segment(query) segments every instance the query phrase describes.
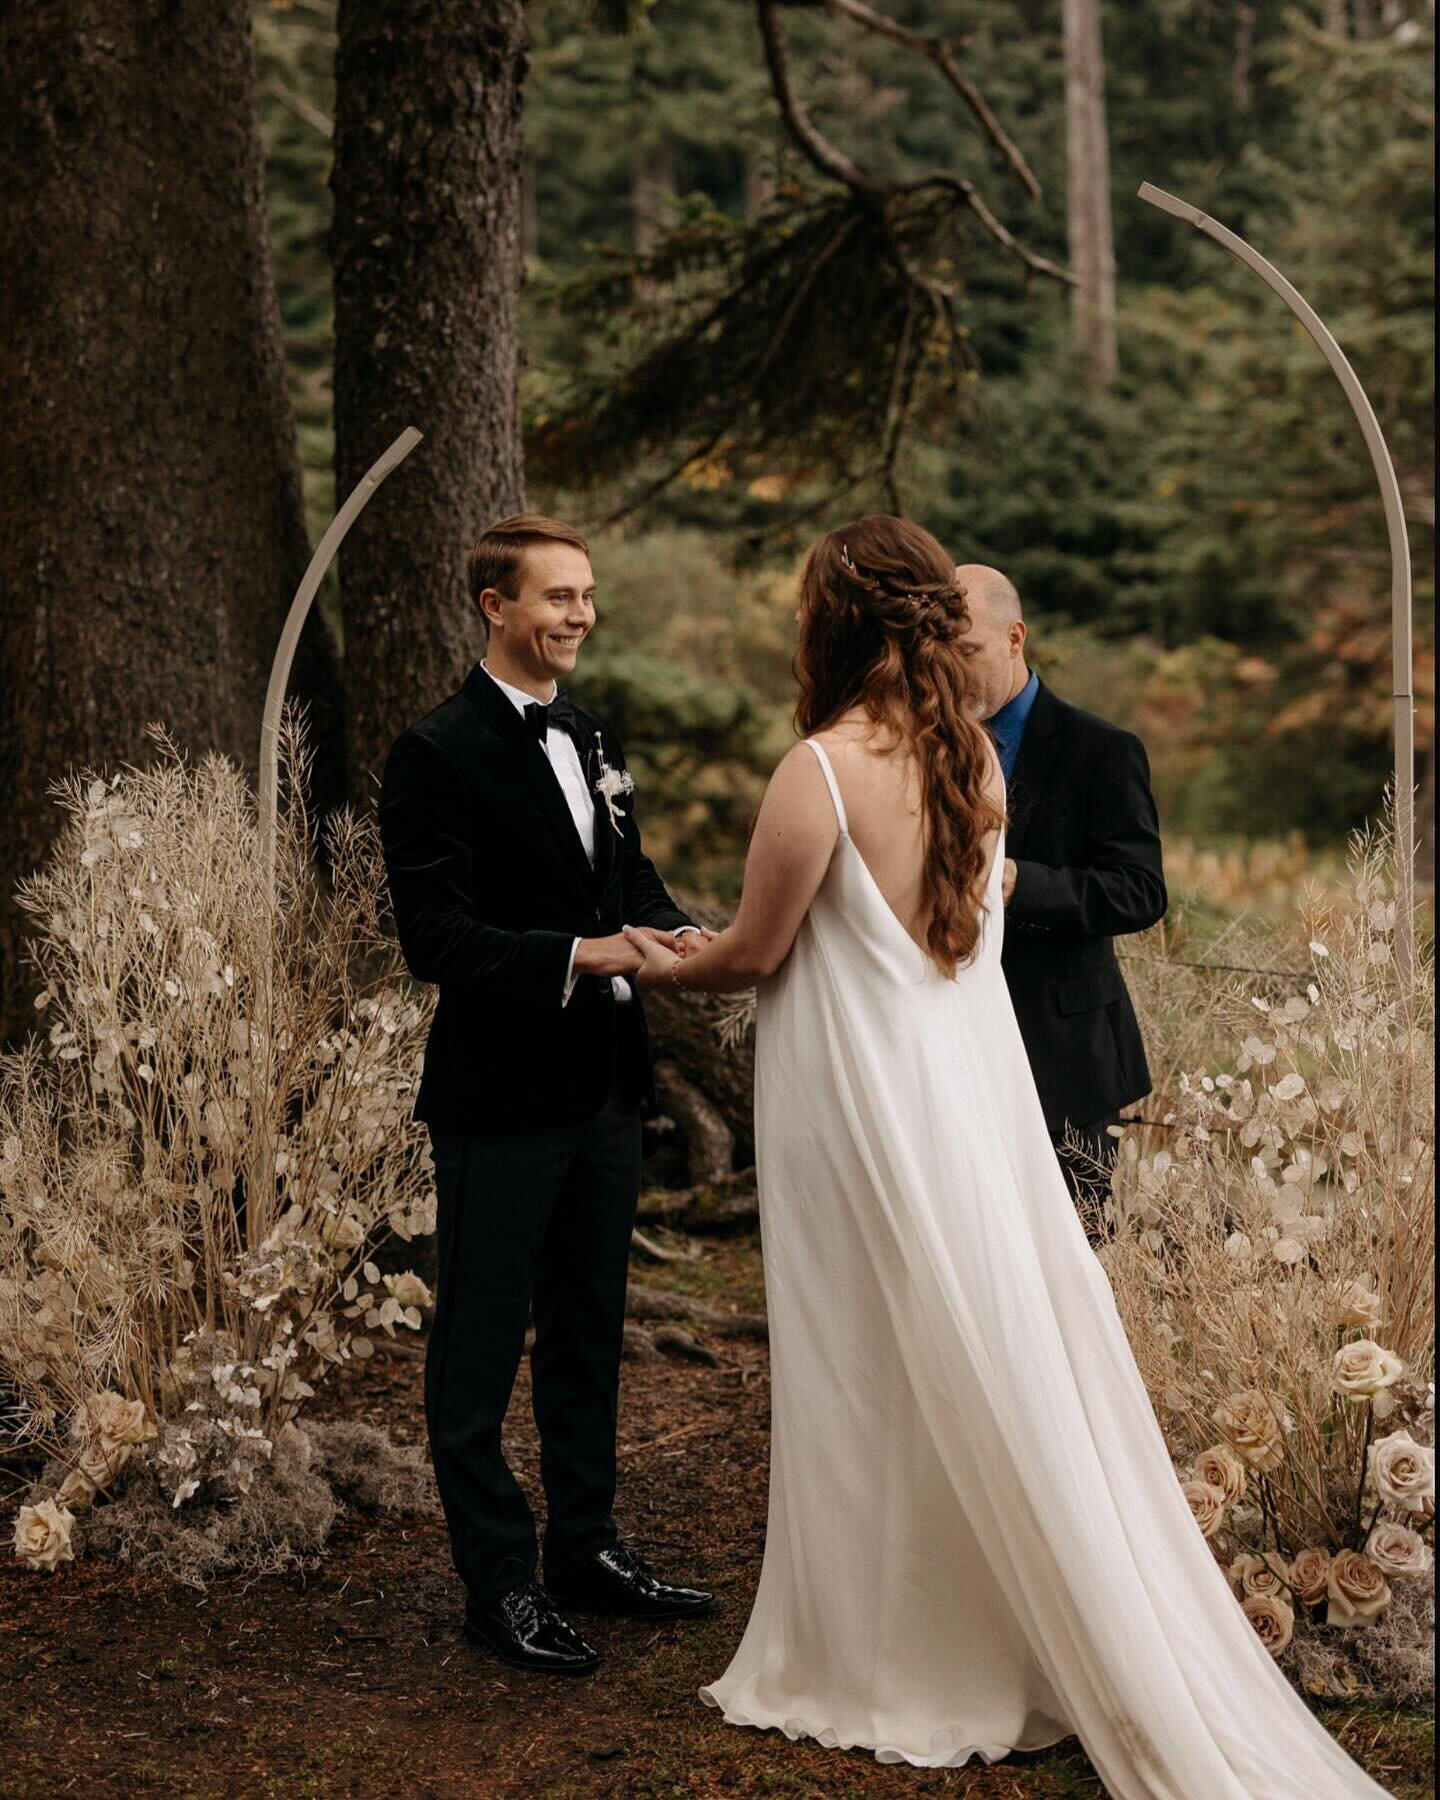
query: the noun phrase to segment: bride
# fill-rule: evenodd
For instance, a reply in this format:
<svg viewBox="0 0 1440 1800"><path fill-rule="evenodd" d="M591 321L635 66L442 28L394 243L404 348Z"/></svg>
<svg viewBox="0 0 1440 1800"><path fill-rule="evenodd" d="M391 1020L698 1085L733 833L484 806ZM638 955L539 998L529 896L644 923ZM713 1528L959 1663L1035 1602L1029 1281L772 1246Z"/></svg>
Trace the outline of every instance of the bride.
<svg viewBox="0 0 1440 1800"><path fill-rule="evenodd" d="M966 702L966 611L951 559L927 532L899 518L869 516L820 539L801 580L798 723L806 736L779 764L758 814L734 926L683 960L643 938L641 982L727 993L758 983L756 1137L773 1370L771 1486L763 1572L748 1625L728 1669L701 1694L729 1720L931 1768L1040 1748L1076 1733L1109 1791L1122 1800L1326 1800L1384 1793L1338 1746L1279 1671L1238 1606L1190 1514L1112 1299L1058 1169L1001 971L1004 788L996 754Z"/></svg>

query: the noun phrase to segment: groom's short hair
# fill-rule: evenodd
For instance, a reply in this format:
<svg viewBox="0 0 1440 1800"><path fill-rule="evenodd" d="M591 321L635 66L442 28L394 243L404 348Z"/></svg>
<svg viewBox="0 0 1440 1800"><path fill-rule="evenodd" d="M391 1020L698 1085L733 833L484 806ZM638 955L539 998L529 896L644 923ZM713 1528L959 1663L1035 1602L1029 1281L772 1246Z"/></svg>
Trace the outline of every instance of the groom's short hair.
<svg viewBox="0 0 1440 1800"><path fill-rule="evenodd" d="M518 597L518 578L524 551L531 543L556 542L572 545L588 555L588 544L574 527L542 515L524 513L504 518L488 526L476 542L467 559L467 588L471 600L478 609L481 593L490 588L512 599Z"/></svg>

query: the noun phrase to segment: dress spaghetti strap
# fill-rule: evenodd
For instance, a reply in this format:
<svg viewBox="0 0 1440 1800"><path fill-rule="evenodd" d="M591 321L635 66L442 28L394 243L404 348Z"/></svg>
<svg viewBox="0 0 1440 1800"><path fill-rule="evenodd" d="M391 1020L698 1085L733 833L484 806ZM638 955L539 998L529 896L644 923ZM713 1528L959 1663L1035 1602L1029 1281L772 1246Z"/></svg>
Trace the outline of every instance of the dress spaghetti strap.
<svg viewBox="0 0 1440 1800"><path fill-rule="evenodd" d="M837 816L840 833L844 836L848 836L847 817L835 774L827 753L821 744L815 739L802 740L815 754L818 759L828 786Z"/></svg>

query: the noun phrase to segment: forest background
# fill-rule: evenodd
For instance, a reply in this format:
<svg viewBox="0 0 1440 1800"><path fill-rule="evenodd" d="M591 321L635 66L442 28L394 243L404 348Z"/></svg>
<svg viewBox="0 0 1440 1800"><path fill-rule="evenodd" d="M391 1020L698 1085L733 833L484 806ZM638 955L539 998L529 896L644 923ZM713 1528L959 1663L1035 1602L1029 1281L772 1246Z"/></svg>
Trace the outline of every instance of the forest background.
<svg viewBox="0 0 1440 1800"><path fill-rule="evenodd" d="M630 444L557 449L555 426L616 380L712 244L763 212L808 201L808 171L778 117L751 8L728 0L655 0L640 31L610 35L560 0L528 8L534 49L525 88L523 379L530 503L596 525L677 464L678 479L594 540L602 622L576 685L586 703L617 723L639 775L648 835L673 879L733 902L749 811L788 738L794 577L801 548L817 530L865 506L904 505L962 559L1005 568L1025 596L1037 665L1065 695L1143 734L1168 834L1195 840L1289 837L1325 849L1377 808L1390 763L1388 553L1369 461L1338 386L1284 308L1215 246L1134 199L1142 178L1178 193L1248 237L1292 278L1333 328L1372 395L1401 475L1416 567L1420 770L1433 740L1433 14L1429 7L1164 0L1106 15L1104 72L1117 285L1118 374L1107 384L1085 381L1065 287L1035 276L981 230L964 231L951 255L967 361L955 393L910 426L889 496L875 480L844 494L838 467L805 443L695 447L681 420ZM1038 203L994 172L999 159L933 64L900 46L795 13L791 53L813 117L836 144L892 177L932 166L990 181L992 201L1037 254L1066 264L1065 75L1059 3L912 0L889 11L914 30L966 37L965 60L1040 183ZM272 242L313 538L332 512L331 291L327 246L332 7L299 0L257 14ZM884 388L889 362L863 338L816 344L824 381ZM821 278L840 287L857 279L844 254ZM635 264L679 246L648 285Z"/></svg>
<svg viewBox="0 0 1440 1800"><path fill-rule="evenodd" d="M32 176L0 225L0 327L17 425L0 448L0 783L12 821L0 858L0 1013L12 1031L30 1016L14 887L44 860L59 821L47 789L62 770L143 757L147 722L162 719L189 753L219 748L253 770L263 684L289 596L334 508L404 425L427 439L360 518L322 595L291 684L310 706L317 803L369 799L387 744L454 685L481 647L461 587L465 548L488 519L526 504L573 518L593 534L602 620L575 687L626 741L650 843L672 882L726 905L736 899L747 821L791 730L794 575L817 531L865 509L908 510L962 559L1002 566L1026 599L1036 664L1063 694L1143 734L1177 871L1193 845L1240 844L1236 866L1304 868L1380 808L1390 761L1388 553L1372 471L1341 391L1287 310L1212 243L1134 198L1142 177L1183 196L1251 240L1298 284L1339 338L1372 396L1401 476L1416 572L1418 768L1428 771L1433 733L1433 7L1425 0L1169 0L1103 11L1096 0L820 0L498 0L492 5L266 0L169 9L87 0L14 12L4 21L1 153Z"/></svg>

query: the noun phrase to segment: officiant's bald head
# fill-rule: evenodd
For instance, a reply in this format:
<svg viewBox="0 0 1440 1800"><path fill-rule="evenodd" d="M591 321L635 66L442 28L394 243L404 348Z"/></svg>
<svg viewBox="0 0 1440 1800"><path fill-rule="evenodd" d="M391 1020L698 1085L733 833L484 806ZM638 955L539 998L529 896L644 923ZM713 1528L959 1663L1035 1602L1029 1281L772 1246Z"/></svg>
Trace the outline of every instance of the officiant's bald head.
<svg viewBox="0 0 1440 1800"><path fill-rule="evenodd" d="M957 566L956 577L963 591L970 617L969 640L974 646L966 671L981 718L989 718L1021 691L1030 677L1023 650L1027 633L1020 596L1013 582L1001 571L988 565L970 564Z"/></svg>

